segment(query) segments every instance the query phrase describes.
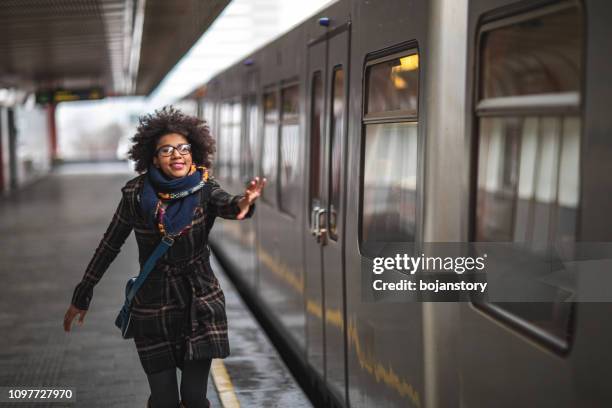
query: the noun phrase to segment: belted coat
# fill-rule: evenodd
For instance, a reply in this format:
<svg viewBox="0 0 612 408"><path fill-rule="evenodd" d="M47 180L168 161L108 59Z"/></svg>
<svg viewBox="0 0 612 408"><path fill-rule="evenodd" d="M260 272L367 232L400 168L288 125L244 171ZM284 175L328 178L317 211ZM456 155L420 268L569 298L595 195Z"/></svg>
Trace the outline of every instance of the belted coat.
<svg viewBox="0 0 612 408"><path fill-rule="evenodd" d="M210 252L208 237L216 217L235 219L240 210L237 203L244 195L232 195L223 190L211 176L206 183L211 183L208 195L203 188L194 194L199 194L199 203L195 209L191 228L175 240L174 245L160 258L135 297L132 306L132 323L134 327L134 339L139 357L145 373L149 374L176 367L182 368L184 360L196 360L204 358L225 358L230 354L225 307L225 297L209 262ZM87 310L93 295L93 289L117 255L128 236L134 230L139 252L139 260L141 267L158 244L162 236L157 227L151 227L144 218L139 204L146 174L142 174L128 181L122 189L122 197L110 223L91 260L80 283L73 290L72 304L80 309ZM126 280L135 275L139 271L126 271ZM256 206L252 204L246 216L251 218Z"/></svg>

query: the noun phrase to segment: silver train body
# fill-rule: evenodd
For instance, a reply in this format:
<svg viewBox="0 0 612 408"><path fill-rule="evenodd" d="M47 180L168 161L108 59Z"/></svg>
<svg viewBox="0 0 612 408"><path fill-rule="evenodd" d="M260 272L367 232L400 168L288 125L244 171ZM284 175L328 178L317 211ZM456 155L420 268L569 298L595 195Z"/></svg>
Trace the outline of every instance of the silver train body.
<svg viewBox="0 0 612 408"><path fill-rule="evenodd" d="M226 189L238 194L251 176L264 174L270 181L253 220L238 222L219 220L212 238L215 250L273 322L276 329L339 404L348 407L600 407L612 405L611 305L606 303L477 306L470 303L379 303L363 301L361 264L370 256L369 243L384 241L443 242L496 241L612 241L612 116L609 106L612 96L611 3L603 0L566 1L462 0L340 0L210 80L197 101L198 114L209 121L219 144L214 172Z"/></svg>

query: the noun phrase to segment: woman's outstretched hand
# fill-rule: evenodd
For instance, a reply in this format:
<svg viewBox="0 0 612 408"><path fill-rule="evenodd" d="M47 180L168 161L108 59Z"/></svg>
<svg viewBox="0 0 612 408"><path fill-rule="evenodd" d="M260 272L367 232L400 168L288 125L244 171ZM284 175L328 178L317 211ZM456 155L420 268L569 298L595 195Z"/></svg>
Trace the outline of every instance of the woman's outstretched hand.
<svg viewBox="0 0 612 408"><path fill-rule="evenodd" d="M64 319L64 330L67 332L71 331L71 327L74 319L79 314L78 325L82 326L84 322L84 318L88 310L82 310L77 308L71 304L66 312Z"/></svg>
<svg viewBox="0 0 612 408"><path fill-rule="evenodd" d="M255 177L254 179L250 181L245 191L244 196L241 200L237 203L240 209L240 213L235 217L240 220L244 218L248 212L250 206L261 194L261 192L267 182L266 178Z"/></svg>

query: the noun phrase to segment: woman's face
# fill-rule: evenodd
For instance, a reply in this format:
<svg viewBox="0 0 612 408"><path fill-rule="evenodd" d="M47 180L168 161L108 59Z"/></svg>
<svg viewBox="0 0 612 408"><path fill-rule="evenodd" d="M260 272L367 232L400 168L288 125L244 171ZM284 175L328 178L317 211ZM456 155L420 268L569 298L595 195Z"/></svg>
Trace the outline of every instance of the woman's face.
<svg viewBox="0 0 612 408"><path fill-rule="evenodd" d="M165 175L171 178L179 178L187 175L192 165L192 158L191 151L183 156L179 151L180 145L189 144L187 138L180 134L174 133L163 135L158 141L156 147L156 152L153 161L154 165L162 170ZM172 154L168 156L163 156L163 151L168 149L159 149L165 146L173 146Z"/></svg>

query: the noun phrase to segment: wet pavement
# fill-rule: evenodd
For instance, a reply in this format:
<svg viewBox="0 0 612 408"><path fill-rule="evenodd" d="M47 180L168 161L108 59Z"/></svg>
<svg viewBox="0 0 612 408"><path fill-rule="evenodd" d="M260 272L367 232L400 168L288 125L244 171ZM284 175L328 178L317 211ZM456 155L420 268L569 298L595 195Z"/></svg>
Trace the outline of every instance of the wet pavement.
<svg viewBox="0 0 612 408"><path fill-rule="evenodd" d="M74 325L71 334L63 331L63 317L71 298L74 287L79 281L112 216L121 196L120 188L135 174L127 172L127 166L116 164L97 172L95 166L85 166L87 175L67 166L0 201L0 278L0 386L73 388L76 393L76 403L0 403L0 407L114 407L121 408L145 407L149 392L147 380L139 361L133 341L122 339L113 322L122 303L125 281L138 270L136 243L132 235L94 290L94 295L83 326ZM217 262L213 260L213 267L225 292L229 329L231 356L224 360L241 407L306 407L311 406L269 341L247 309ZM214 407L222 406L210 378L208 395Z"/></svg>
<svg viewBox="0 0 612 408"><path fill-rule="evenodd" d="M228 319L231 356L223 361L231 378L235 392L242 407L295 408L312 407L312 405L300 388L290 373L270 341L244 303L226 275L218 272L222 270L218 262L214 258L212 265L224 291L226 299L226 311Z"/></svg>

